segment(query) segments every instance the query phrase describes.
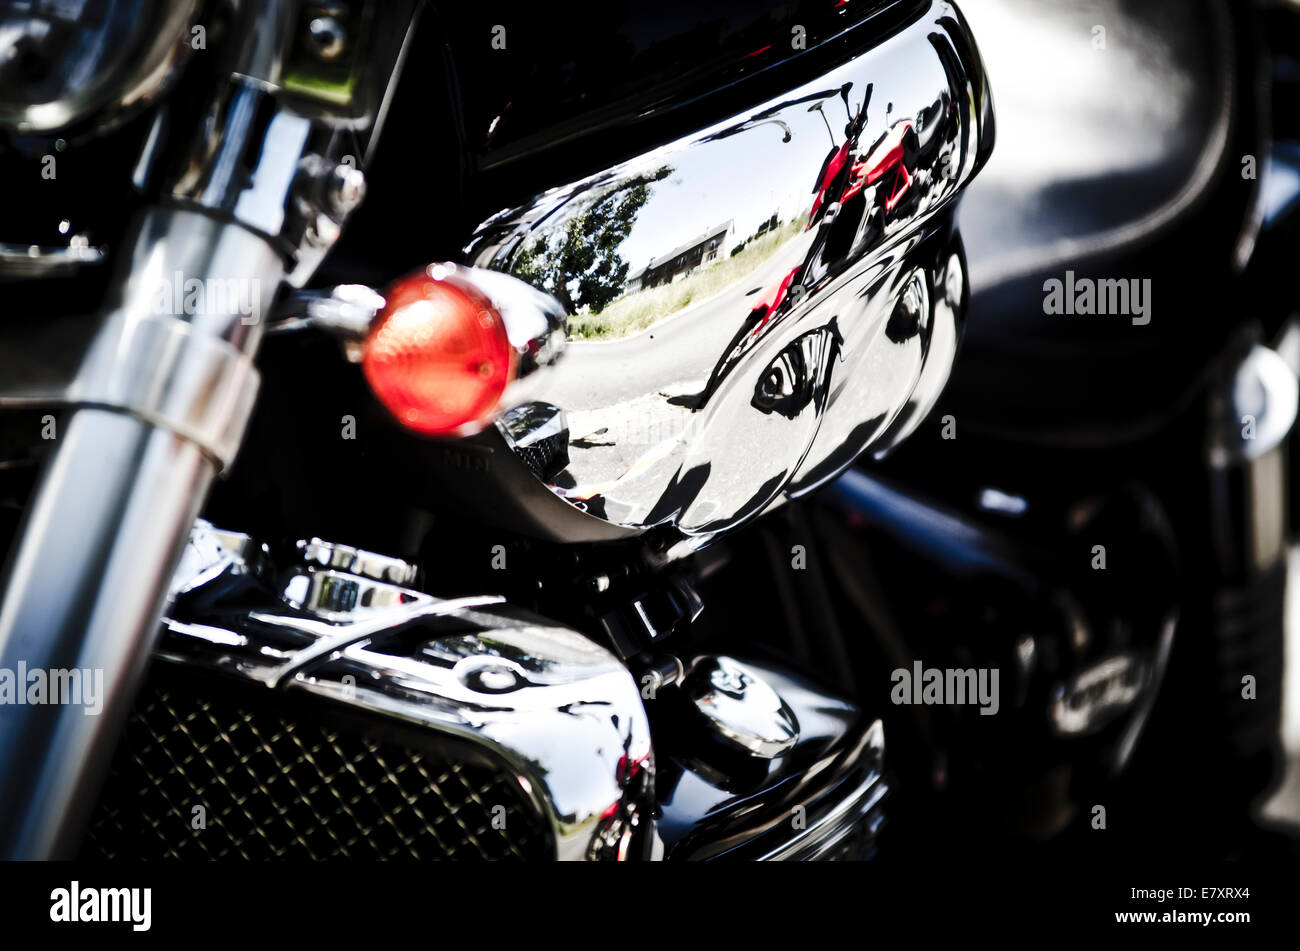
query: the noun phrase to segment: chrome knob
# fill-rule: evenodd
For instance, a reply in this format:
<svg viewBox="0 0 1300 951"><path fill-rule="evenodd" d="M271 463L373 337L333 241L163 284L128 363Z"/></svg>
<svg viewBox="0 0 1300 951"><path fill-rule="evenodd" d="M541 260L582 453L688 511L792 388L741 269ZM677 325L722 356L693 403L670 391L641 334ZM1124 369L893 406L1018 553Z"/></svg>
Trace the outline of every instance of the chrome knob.
<svg viewBox="0 0 1300 951"><path fill-rule="evenodd" d="M314 50L318 58L325 62L332 62L338 59L346 47L346 33L341 23L331 15L313 18L309 25L309 31Z"/></svg>
<svg viewBox="0 0 1300 951"><path fill-rule="evenodd" d="M781 755L794 746L799 737L799 725L793 712L776 691L753 670L728 657L718 656L699 659L684 684L686 694L709 725L714 735L723 742L758 757L771 758Z"/></svg>

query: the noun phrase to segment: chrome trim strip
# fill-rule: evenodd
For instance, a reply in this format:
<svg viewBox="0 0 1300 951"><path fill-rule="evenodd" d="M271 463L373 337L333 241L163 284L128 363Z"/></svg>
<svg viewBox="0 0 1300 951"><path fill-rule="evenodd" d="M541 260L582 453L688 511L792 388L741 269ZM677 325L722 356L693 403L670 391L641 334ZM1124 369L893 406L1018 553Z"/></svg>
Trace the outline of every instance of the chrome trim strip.
<svg viewBox="0 0 1300 951"><path fill-rule="evenodd" d="M301 618L290 619L279 615L257 612L250 613L251 619L271 624L288 624L302 631L317 626L321 631L316 643L295 653L292 658L275 671L270 685L277 688L285 687L288 680L314 663L331 654L390 630L398 625L421 618L454 614L462 609L504 603L504 597L490 595L442 601L430 601L409 607L396 607L387 609L378 617L348 625L339 633L329 633L331 626Z"/></svg>
<svg viewBox="0 0 1300 951"><path fill-rule="evenodd" d="M811 860L831 849L853 831L861 820L882 802L888 791L881 770L875 769L870 772L849 795L843 797L828 811L788 841L761 856L763 861ZM864 747L883 757L884 734L882 721L874 721L864 738Z"/></svg>
<svg viewBox="0 0 1300 951"><path fill-rule="evenodd" d="M888 790L878 772L866 779L828 814L787 843L762 856L761 861L813 860L833 848L854 831L858 823L873 809L882 802Z"/></svg>

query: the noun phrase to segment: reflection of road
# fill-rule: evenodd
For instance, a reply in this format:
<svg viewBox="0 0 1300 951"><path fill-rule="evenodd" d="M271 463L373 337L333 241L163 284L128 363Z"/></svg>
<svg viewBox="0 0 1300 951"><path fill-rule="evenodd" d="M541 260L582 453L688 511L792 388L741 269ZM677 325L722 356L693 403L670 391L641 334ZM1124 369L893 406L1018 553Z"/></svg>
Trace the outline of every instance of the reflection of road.
<svg viewBox="0 0 1300 951"><path fill-rule="evenodd" d="M764 288L802 262L807 243L796 238L774 253L752 274L711 298L687 308L635 336L616 341L570 342L563 357L564 370L548 389L547 399L571 412L607 407L634 394L650 394L662 391L683 392L682 385L699 382L701 387Z"/></svg>
<svg viewBox="0 0 1300 951"><path fill-rule="evenodd" d="M580 495L603 493L614 479L634 480L657 459L680 450L681 437L689 425L698 424L699 414L669 398L698 394L765 288L802 262L808 245L801 234L772 255L747 277L713 297L676 314L637 335L622 340L570 343L562 358L562 371L552 378L542 398L566 410L572 446L570 473L577 481ZM646 477L663 479L666 475L654 469Z"/></svg>

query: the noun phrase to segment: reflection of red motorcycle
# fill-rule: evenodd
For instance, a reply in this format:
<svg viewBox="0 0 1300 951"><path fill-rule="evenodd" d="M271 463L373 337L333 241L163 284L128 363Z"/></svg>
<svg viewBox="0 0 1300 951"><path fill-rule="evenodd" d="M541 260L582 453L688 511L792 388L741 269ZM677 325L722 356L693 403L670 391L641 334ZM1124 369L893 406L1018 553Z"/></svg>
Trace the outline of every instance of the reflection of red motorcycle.
<svg viewBox="0 0 1300 951"><path fill-rule="evenodd" d="M916 136L913 124L910 120L902 120L891 127L863 162L853 163L849 183L841 198L842 203L858 193L866 186L884 181L886 195L884 205L886 212L892 212L910 187L913 178L905 160L909 145L915 146ZM914 146L910 151L915 152Z"/></svg>
<svg viewBox="0 0 1300 951"><path fill-rule="evenodd" d="M882 207L884 214L892 213L910 190L914 176L908 165L914 165L919 151L914 122L906 119L895 123L880 137L864 159L852 162L855 140L852 136L829 154L819 178L805 231L824 220L832 204L844 205L862 193L867 186L878 186L871 208ZM765 328L787 300L798 295L802 275L810 261L827 257L827 239L818 239L807 261L785 273L766 287L756 301L727 355L719 364L720 369L729 366ZM858 220L869 215L871 209L864 208ZM839 194L833 202L827 201L827 195ZM865 102L861 115L865 116Z"/></svg>
<svg viewBox="0 0 1300 951"><path fill-rule="evenodd" d="M863 160L850 162L853 140L847 141L832 153L825 166L809 215L808 229L817 222L828 203L825 198L833 189L843 170L848 164L848 173L836 201L842 204L860 193L866 187L884 181L886 197L882 203L886 212L892 212L910 188L913 178L906 159L917 153L917 137L912 120L900 120L885 133Z"/></svg>
<svg viewBox="0 0 1300 951"><path fill-rule="evenodd" d="M757 319L757 324L752 333L757 334L768 322L781 306L789 294L802 265L792 269L773 284L764 290L751 311L751 322Z"/></svg>

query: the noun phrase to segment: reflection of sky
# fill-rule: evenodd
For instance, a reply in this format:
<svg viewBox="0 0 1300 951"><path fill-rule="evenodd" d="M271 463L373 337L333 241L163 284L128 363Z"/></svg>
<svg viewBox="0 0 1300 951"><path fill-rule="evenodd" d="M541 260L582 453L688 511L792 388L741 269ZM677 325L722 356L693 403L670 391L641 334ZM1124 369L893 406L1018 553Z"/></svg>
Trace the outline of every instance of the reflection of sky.
<svg viewBox="0 0 1300 951"><path fill-rule="evenodd" d="M783 223L810 210L817 176L833 142L842 142L848 113L837 87L850 81L849 108L859 110L868 80L875 83L863 145L871 145L893 122L910 117L897 109L886 117L886 108L892 103L906 104L917 109L935 102L947 82L937 62L923 70L897 44L887 43L873 54L875 66L867 76L860 63L850 63L831 75L790 95L790 99L831 88L837 91L822 101L821 113L808 110L813 101L790 105L775 116L790 127L792 141L783 144L784 129L773 122L760 123L738 134L678 150L658 163L672 165L671 176L652 184L652 198L641 211L629 236L619 249L633 273L653 259L693 239L712 226L734 219L734 241L747 238L776 211Z"/></svg>
<svg viewBox="0 0 1300 951"><path fill-rule="evenodd" d="M674 171L667 179L653 184L654 198L643 208L629 237L620 250L633 270L730 218L735 218L735 241L750 236L775 210L783 223L808 210L812 197L812 177L831 144L822 122L813 114L818 130L797 129L791 121L793 136L790 144L782 145L783 130L771 123L682 153L673 163ZM745 200L737 202L736 181L748 181ZM807 131L820 131L820 140L811 139ZM791 181L801 184L796 190L789 187ZM691 215L684 216L681 209L690 209ZM816 156L808 155L810 144Z"/></svg>

